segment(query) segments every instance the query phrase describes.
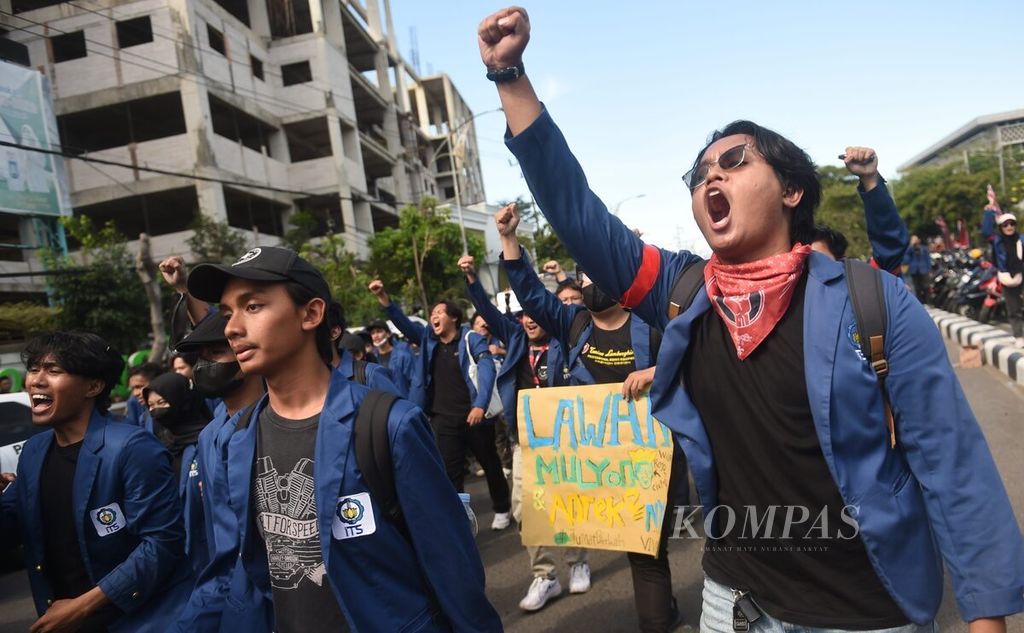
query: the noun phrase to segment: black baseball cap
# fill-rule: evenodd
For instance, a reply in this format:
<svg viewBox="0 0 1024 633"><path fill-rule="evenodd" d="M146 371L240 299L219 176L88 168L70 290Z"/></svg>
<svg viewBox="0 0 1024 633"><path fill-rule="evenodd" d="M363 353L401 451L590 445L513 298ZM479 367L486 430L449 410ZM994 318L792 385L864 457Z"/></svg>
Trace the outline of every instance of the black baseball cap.
<svg viewBox="0 0 1024 633"><path fill-rule="evenodd" d="M268 246L251 249L230 266L215 264L202 264L196 267L188 277L187 284L189 293L198 299L211 303L218 303L225 287L231 278L238 278L256 281L277 282L293 281L308 289L317 297L331 302L330 290L322 274L307 261L301 258L296 252L289 249Z"/></svg>
<svg viewBox="0 0 1024 633"><path fill-rule="evenodd" d="M227 344L225 332L227 320L220 312L215 312L208 315L186 336L175 346L175 351L179 353L198 352L205 346L217 344Z"/></svg>
<svg viewBox="0 0 1024 633"><path fill-rule="evenodd" d="M380 320L369 321L365 327L365 331L369 332L375 329L382 329L390 334L391 332L389 326L384 321Z"/></svg>

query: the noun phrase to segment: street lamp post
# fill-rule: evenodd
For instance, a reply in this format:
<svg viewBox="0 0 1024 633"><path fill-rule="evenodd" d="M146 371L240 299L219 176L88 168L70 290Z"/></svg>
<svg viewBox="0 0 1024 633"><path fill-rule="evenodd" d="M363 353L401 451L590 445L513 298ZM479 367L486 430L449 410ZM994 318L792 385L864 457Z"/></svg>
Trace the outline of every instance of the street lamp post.
<svg viewBox="0 0 1024 633"><path fill-rule="evenodd" d="M612 215L618 216L619 209L623 203L632 200L646 197L646 194L639 194L632 196L628 197L619 201L613 206L612 211Z"/></svg>
<svg viewBox="0 0 1024 633"><path fill-rule="evenodd" d="M435 152L434 159L441 155L440 150L447 145L447 154L451 161L453 173L455 200L459 220L460 232L463 248L463 255L468 254L468 245L464 223L459 182L460 168L458 164L458 157L454 149L456 145L452 140L457 136L461 137L461 130L477 118L486 114L503 111L501 107L479 113L471 117L457 126L450 128L445 138ZM459 144L463 143L460 137Z"/></svg>

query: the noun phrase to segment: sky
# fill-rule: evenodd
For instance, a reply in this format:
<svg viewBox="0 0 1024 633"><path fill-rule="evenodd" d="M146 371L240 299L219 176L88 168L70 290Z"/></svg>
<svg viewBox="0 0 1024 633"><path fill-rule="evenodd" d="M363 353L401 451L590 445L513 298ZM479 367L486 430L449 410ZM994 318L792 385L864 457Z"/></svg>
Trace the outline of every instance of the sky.
<svg viewBox="0 0 1024 633"><path fill-rule="evenodd" d="M533 28L524 59L527 74L585 170L592 189L632 228L639 228L648 242L668 248L710 253L693 220L689 192L680 180L711 132L736 119L749 119L778 131L805 149L818 165L839 165L838 155L850 144L875 148L883 177L897 178L897 167L976 117L1024 108L1024 40L1020 30L1024 9L1021 0L964 2L911 0L840 2L834 0L701 2L667 1L546 0L525 5ZM474 112L481 113L501 106L480 59L475 30L481 19L507 5L479 0L390 0L399 51L410 61L414 28L422 74L447 73ZM503 142L504 120L499 112L479 116L476 127L487 198L491 203L528 195L528 187Z"/></svg>

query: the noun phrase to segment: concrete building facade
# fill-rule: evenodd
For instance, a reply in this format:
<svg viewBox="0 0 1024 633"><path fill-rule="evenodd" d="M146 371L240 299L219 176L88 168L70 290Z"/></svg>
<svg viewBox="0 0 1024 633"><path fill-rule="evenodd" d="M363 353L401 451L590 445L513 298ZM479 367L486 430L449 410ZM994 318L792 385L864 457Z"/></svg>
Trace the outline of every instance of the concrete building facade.
<svg viewBox="0 0 1024 633"><path fill-rule="evenodd" d="M341 233L351 251L365 259L373 232L397 223L399 208L429 195L445 201L453 172L438 169L438 144L454 121L470 121L473 115L446 75L421 80L397 50L389 0L0 0L0 26L8 39L26 46L29 64L50 77L63 150L71 154L123 163L123 168L68 158L67 167L73 210L102 223L111 220L129 237L150 233L155 257L184 252L190 225L199 213L250 233L254 244L276 244L296 211L308 212L318 220L316 234ZM475 138L470 125L460 160L470 203L484 200Z"/></svg>

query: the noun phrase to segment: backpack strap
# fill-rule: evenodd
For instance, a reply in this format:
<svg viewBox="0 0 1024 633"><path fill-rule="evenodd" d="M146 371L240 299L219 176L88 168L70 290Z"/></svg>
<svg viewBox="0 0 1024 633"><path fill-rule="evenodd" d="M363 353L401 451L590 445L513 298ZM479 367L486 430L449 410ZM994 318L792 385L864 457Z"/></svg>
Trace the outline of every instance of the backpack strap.
<svg viewBox="0 0 1024 633"><path fill-rule="evenodd" d="M660 350L660 346L662 339L662 331L650 324L647 324L649 328L649 339L650 361L651 366L655 366L657 363L658 354Z"/></svg>
<svg viewBox="0 0 1024 633"><path fill-rule="evenodd" d="M366 386L368 378L367 373L368 365L367 361L363 360L353 359L353 380L360 385Z"/></svg>
<svg viewBox="0 0 1024 633"><path fill-rule="evenodd" d="M580 340L584 331L592 322L592 316L589 310L581 309L576 314L570 326L569 339L569 349L564 352L567 359L570 351L576 347Z"/></svg>
<svg viewBox="0 0 1024 633"><path fill-rule="evenodd" d="M895 449L896 441L894 418L885 385L885 381L889 370L884 350L887 319L887 312L881 279L881 272L863 262L850 258L843 260L850 298L853 309L862 352L876 375L882 395L889 433L890 447Z"/></svg>
<svg viewBox="0 0 1024 633"><path fill-rule="evenodd" d="M237 432L246 429L251 423L254 412L258 404L260 399L257 400L249 404L240 413L233 432Z"/></svg>
<svg viewBox="0 0 1024 633"><path fill-rule="evenodd" d="M406 524L398 500L394 477L390 443L388 433L388 421L391 409L397 398L394 394L379 390L371 390L361 402L354 426L356 461L371 495L376 500L386 519L393 523L406 538L410 538Z"/></svg>
<svg viewBox="0 0 1024 633"><path fill-rule="evenodd" d="M670 322L689 307L697 293L704 284L704 269L708 261L701 259L692 263L685 268L676 280L669 297L669 303L667 309L667 317Z"/></svg>

